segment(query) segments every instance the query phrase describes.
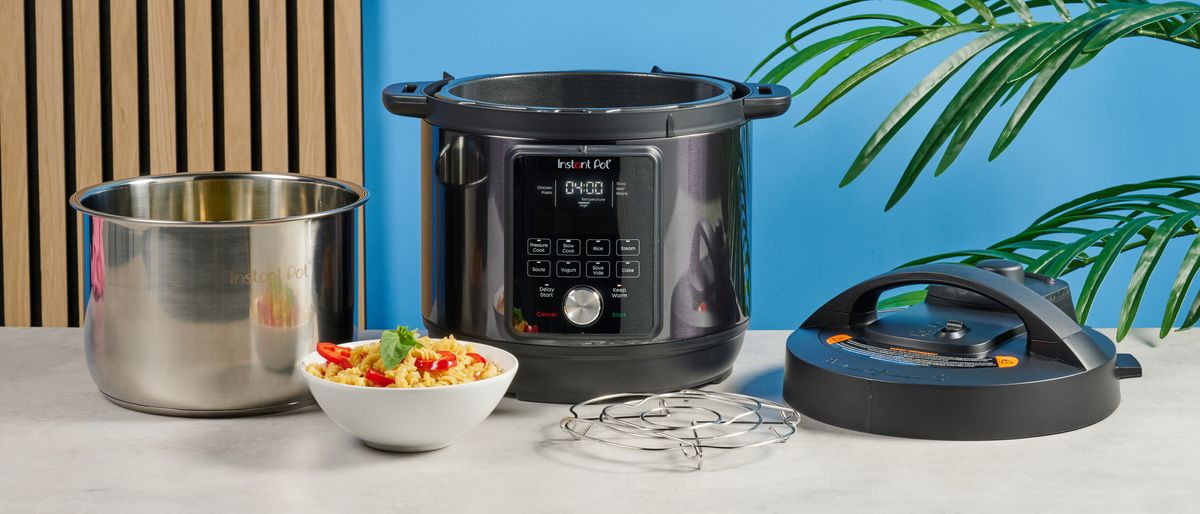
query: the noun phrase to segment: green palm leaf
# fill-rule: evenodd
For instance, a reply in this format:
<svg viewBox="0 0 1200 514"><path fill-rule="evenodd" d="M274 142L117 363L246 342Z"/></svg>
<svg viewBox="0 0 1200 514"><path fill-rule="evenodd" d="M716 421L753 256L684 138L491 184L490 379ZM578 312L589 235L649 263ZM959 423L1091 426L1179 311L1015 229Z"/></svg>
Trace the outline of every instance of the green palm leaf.
<svg viewBox="0 0 1200 514"><path fill-rule="evenodd" d="M807 63L828 51L845 46L813 71L807 73L795 89L798 95L807 91L851 57L860 54L884 40L901 39L902 43L860 68L850 72L812 107L797 125L811 121L861 83L918 50L972 31L980 34L959 47L925 76L882 121L848 168L840 184L845 185L859 178L879 153L966 63L1003 41L950 100L901 175L884 208L891 209L912 188L939 148L946 147L936 167L935 176L947 171L977 131L983 120L1007 99L1024 92L988 155L992 160L1008 149L1035 112L1067 73L1094 58L1099 51L1125 37L1147 37L1200 48L1200 5L1191 2L1149 3L1142 0L996 0L989 4L982 0L963 1L949 9L931 0L903 0L937 17L924 25L894 13L847 13L847 9L860 8L863 0L847 0L819 9L788 29L786 40L753 69L762 82L783 83ZM1034 18L1032 8L1050 8L1059 14L1055 21L1039 21ZM1067 4L1082 4L1088 9L1072 18ZM858 27L855 23L884 20L896 24ZM970 22L958 16L973 11L978 17ZM834 35L818 35L822 30L842 30ZM829 22L820 22L823 16L841 15Z"/></svg>
<svg viewBox="0 0 1200 514"><path fill-rule="evenodd" d="M954 251L919 259L905 265L951 260L970 264L986 257L1005 258L1026 264L1029 271L1055 277L1077 270L1087 269L1087 275L1078 290L1077 313L1081 321L1086 321L1098 292L1120 255L1140 250L1140 256L1130 277L1117 325L1118 340L1126 336L1143 301L1150 276L1162 260L1173 240L1190 237L1190 244L1180 264L1167 299L1159 336L1166 336L1177 319L1185 297L1200 267L1200 230L1196 227L1200 218L1200 203L1188 197L1200 194L1200 177L1176 177L1114 187L1065 202L1037 220L1028 228L985 249ZM1181 326L1187 328L1200 321L1200 294L1198 294Z"/></svg>
<svg viewBox="0 0 1200 514"><path fill-rule="evenodd" d="M1128 38L1147 38L1200 49L1200 4L1185 2L1150 3L1146 0L960 0L948 7L934 0L900 0L923 11L931 17L923 23L893 12L849 12L863 7L865 0L843 0L813 12L789 28L784 41L754 68L750 75L774 84L796 79L796 95L809 92L824 77L837 74L842 65L887 41L899 41L863 66L848 71L795 125L809 123L864 82L916 52L972 33L919 81L884 118L846 170L841 186L858 179L887 145L925 106L936 103L939 90L978 56L981 62L946 100L901 174L884 210L892 208L906 195L941 150L934 176L947 172L991 113L1004 109L1010 99L1018 97L988 154L991 160L1011 148L1025 125L1070 71L1084 65L1109 46ZM1200 181L1200 176L1179 176L1105 188L1062 203L1035 219L1027 228L988 247L945 252L907 263L954 261L970 264L989 258L1003 258L1025 264L1031 272L1059 276L1077 271L1085 274L1077 290L1077 315L1086 322L1099 291L1120 255L1137 252L1139 256L1129 279L1118 320L1118 340L1127 334L1141 306L1153 271L1171 254L1166 250L1179 238L1190 243L1178 266L1162 317L1159 335L1166 335L1176 323L1182 329L1200 324L1200 292L1195 279L1200 269ZM903 306L923 300L925 291L915 291L884 300L881 305ZM807 71L808 63L829 52L834 54ZM1181 323L1179 317L1189 292L1193 297ZM1052 19L1037 20L1036 13L1057 13ZM1079 15L1072 16L1069 5L1079 6Z"/></svg>

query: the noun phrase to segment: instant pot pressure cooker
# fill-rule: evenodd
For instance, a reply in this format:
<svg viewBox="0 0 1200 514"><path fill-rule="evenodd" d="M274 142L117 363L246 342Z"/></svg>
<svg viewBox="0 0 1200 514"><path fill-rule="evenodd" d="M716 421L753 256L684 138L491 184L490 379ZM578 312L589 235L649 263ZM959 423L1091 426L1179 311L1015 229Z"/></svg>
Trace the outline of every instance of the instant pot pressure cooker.
<svg viewBox="0 0 1200 514"><path fill-rule="evenodd" d="M500 346L521 358L521 369L510 391L521 399L568 403L615 391L667 391L719 381L730 372L749 320L749 120L781 115L790 106L790 91L775 84L747 84L708 76L665 72L656 68L649 73L586 71L509 74L393 84L383 91L383 102L393 114L422 118L422 310L427 331Z"/></svg>

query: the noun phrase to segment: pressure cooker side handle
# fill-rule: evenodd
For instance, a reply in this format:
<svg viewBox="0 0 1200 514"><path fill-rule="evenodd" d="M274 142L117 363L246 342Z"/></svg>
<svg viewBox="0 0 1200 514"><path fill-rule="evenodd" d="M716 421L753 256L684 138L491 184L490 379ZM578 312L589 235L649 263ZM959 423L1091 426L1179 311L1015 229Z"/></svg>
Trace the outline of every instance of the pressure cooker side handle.
<svg viewBox="0 0 1200 514"><path fill-rule="evenodd" d="M788 110L792 97L791 91L787 88L778 84L756 83L745 83L751 93L742 99L744 117L748 120L775 117L781 115Z"/></svg>
<svg viewBox="0 0 1200 514"><path fill-rule="evenodd" d="M423 118L428 114L428 98L425 88L437 82L403 82L390 85L385 88L382 93L382 101L389 112L401 116Z"/></svg>
<svg viewBox="0 0 1200 514"><path fill-rule="evenodd" d="M960 264L936 263L893 270L863 282L834 297L802 324L803 328L864 325L877 319L876 304L884 291L907 285L937 284L956 287L971 291L996 301L1017 315L1025 326L1029 352L1054 358L1089 371L1110 360L1103 350L1092 341L1075 320L1037 293L1021 284L992 272Z"/></svg>

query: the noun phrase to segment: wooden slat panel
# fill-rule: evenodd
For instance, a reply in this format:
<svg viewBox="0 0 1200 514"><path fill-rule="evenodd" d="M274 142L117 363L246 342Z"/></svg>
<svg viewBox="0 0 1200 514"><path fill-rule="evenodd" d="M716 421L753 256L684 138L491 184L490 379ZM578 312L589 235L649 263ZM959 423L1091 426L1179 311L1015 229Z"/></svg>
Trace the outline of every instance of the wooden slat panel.
<svg viewBox="0 0 1200 514"><path fill-rule="evenodd" d="M102 182L102 152L101 129L99 0L73 0L73 32L75 127L75 190ZM76 218L77 266L76 280L83 285L83 236L82 215L74 214ZM78 319L82 320L86 298L81 298L85 287L79 286L77 290L80 296Z"/></svg>
<svg viewBox="0 0 1200 514"><path fill-rule="evenodd" d="M299 129L299 169L301 173L325 176L326 172L325 141L326 131L325 120L323 0L297 0L296 26L297 38L297 85Z"/></svg>
<svg viewBox="0 0 1200 514"><path fill-rule="evenodd" d="M224 129L225 169L239 171L251 170L251 126L250 83L249 0L222 0L222 22L223 42L222 49L223 67Z"/></svg>
<svg viewBox="0 0 1200 514"><path fill-rule="evenodd" d="M185 3L184 21L185 25L187 127L187 165L189 171L210 171L214 168L213 117L212 21L211 0L193 0Z"/></svg>
<svg viewBox="0 0 1200 514"><path fill-rule="evenodd" d="M288 171L288 119L286 2L279 0L260 0L260 45L261 135L262 170L267 171Z"/></svg>
<svg viewBox="0 0 1200 514"><path fill-rule="evenodd" d="M336 118L336 172L338 177L360 184L364 183L363 167L362 76L361 35L361 6L358 0L334 1L335 92ZM361 328L365 326L366 307L365 298L365 254L364 219L360 212L359 225L359 266L360 274L358 302L359 308L358 324Z"/></svg>
<svg viewBox="0 0 1200 514"><path fill-rule="evenodd" d="M39 224L41 303L42 326L66 326L68 322L67 309L66 219L64 139L63 43L61 2L42 1L38 3L36 14L36 68L38 76L37 100Z"/></svg>
<svg viewBox="0 0 1200 514"><path fill-rule="evenodd" d="M28 326L31 322L30 295L30 266L27 248L29 220L27 192L28 159L26 143L27 136L25 67L24 10L22 2L4 0L0 5L0 99L0 190L3 221L2 225L4 289L4 321L7 326Z"/></svg>
<svg viewBox="0 0 1200 514"><path fill-rule="evenodd" d="M102 182L101 102L100 86L99 0L73 0L73 47L75 124L76 190Z"/></svg>
<svg viewBox="0 0 1200 514"><path fill-rule="evenodd" d="M147 2L147 55L148 65L150 168L151 174L177 172L176 138L174 28L174 3L168 0L152 0Z"/></svg>
<svg viewBox="0 0 1200 514"><path fill-rule="evenodd" d="M113 175L115 179L134 177L139 174L139 141L137 25L137 0L110 0L111 74L112 147Z"/></svg>

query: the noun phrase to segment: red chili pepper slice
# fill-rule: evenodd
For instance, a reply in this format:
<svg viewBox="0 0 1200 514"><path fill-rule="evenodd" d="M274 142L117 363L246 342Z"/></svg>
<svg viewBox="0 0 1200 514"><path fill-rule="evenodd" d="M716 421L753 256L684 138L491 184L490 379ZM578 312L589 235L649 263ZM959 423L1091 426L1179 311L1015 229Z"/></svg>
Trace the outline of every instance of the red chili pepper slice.
<svg viewBox="0 0 1200 514"><path fill-rule="evenodd" d="M414 361L414 366L418 369L424 371L440 371L455 367L457 364L457 355L449 351L437 351L442 358L434 360L430 359L418 359Z"/></svg>
<svg viewBox="0 0 1200 514"><path fill-rule="evenodd" d="M350 361L351 349L346 347L342 347L329 342L321 342L316 345L316 350L320 356L324 358L329 362L338 365L343 368L350 368Z"/></svg>
<svg viewBox="0 0 1200 514"><path fill-rule="evenodd" d="M488 360L478 353L471 352L466 354L468 356L472 358L475 363L487 364Z"/></svg>
<svg viewBox="0 0 1200 514"><path fill-rule="evenodd" d="M386 376L386 375L373 369L368 369L365 375L366 379L382 387L393 384L395 380Z"/></svg>

